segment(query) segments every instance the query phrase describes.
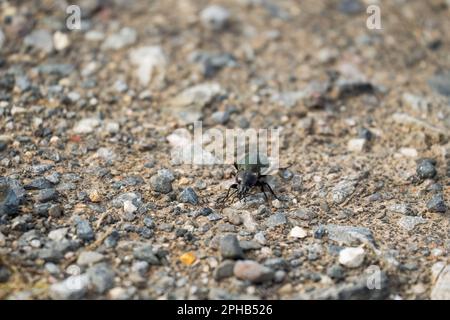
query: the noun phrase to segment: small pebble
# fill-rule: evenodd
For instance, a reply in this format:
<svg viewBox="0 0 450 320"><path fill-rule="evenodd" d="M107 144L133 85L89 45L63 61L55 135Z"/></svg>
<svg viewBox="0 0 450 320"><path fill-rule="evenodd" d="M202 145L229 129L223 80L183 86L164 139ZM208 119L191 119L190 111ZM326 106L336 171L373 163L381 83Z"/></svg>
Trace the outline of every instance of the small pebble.
<svg viewBox="0 0 450 320"><path fill-rule="evenodd" d="M307 237L307 231L300 227L297 226L292 229L291 230L289 234L290 237L302 239L306 237Z"/></svg>
<svg viewBox="0 0 450 320"><path fill-rule="evenodd" d="M339 263L349 268L356 268L362 265L363 262L365 257L365 252L363 248L362 247L358 247L354 248L345 248L339 252Z"/></svg>
<svg viewBox="0 0 450 320"><path fill-rule="evenodd" d="M254 261L248 260L244 260L242 261L237 261L235 265L233 270L235 276L239 279L243 280L247 280L253 283L261 283L271 281L274 277L274 273L271 269L260 264Z"/></svg>
<svg viewBox="0 0 450 320"><path fill-rule="evenodd" d="M201 11L200 16L201 21L204 26L209 29L216 31L223 29L228 23L230 18L230 14L228 10L223 7L216 5L211 5Z"/></svg>
<svg viewBox="0 0 450 320"><path fill-rule="evenodd" d="M430 212L445 213L447 209L447 207L446 205L442 194L436 194L432 196L432 198L428 201L427 206L427 208Z"/></svg>
<svg viewBox="0 0 450 320"><path fill-rule="evenodd" d="M220 241L220 249L221 255L223 259L234 259L232 260L243 258L244 254L242 249L236 236L236 235L231 234L227 234L222 237Z"/></svg>
<svg viewBox="0 0 450 320"><path fill-rule="evenodd" d="M198 203L198 197L194 190L192 188L188 187L181 192L179 196L179 201L183 203L189 203L193 205L197 205Z"/></svg>

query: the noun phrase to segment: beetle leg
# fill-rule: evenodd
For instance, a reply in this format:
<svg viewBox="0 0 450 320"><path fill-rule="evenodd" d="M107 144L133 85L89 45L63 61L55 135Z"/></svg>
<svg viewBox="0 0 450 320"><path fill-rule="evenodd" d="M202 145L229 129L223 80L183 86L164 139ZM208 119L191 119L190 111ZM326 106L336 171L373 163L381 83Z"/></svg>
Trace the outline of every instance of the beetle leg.
<svg viewBox="0 0 450 320"><path fill-rule="evenodd" d="M236 198L240 201L242 198L241 194L236 190L236 192L234 192L231 198L231 202L233 202Z"/></svg>
<svg viewBox="0 0 450 320"><path fill-rule="evenodd" d="M281 200L280 200L271 187L267 182L264 181L260 183L264 186L267 186L270 192L275 198L276 199L280 201L283 201Z"/></svg>
<svg viewBox="0 0 450 320"><path fill-rule="evenodd" d="M231 185L230 186L226 194L226 195L217 199L218 202L223 203L231 196L237 192L238 185L235 183ZM230 193L231 189L235 189L231 194Z"/></svg>
<svg viewBox="0 0 450 320"><path fill-rule="evenodd" d="M268 202L268 200L269 200L264 188L264 184L261 183L260 186L261 190L263 193L266 201Z"/></svg>
<svg viewBox="0 0 450 320"><path fill-rule="evenodd" d="M268 184L263 181L258 181L256 185L259 186L264 195L266 202L268 202L268 200L269 200L266 192L265 191L264 186Z"/></svg>

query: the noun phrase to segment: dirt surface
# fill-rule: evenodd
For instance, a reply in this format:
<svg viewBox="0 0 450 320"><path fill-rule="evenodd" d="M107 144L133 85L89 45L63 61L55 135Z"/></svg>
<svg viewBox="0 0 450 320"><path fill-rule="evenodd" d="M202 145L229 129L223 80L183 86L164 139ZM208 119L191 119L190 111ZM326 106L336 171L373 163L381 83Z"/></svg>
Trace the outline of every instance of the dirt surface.
<svg viewBox="0 0 450 320"><path fill-rule="evenodd" d="M67 29L66 1L2 1L0 9L0 298L9 299L329 299L450 299L449 255L450 117L450 3L445 1L379 1L382 30L371 30L366 27L368 1L281 1L259 0L201 1L91 1L80 1L82 21L80 30ZM195 120L202 120L203 129L280 128L280 161L290 166L274 175L269 181L281 199L266 201L256 188L246 202L226 202L223 208L216 202L234 180L233 165L180 165L171 152L175 146L183 146Z"/></svg>

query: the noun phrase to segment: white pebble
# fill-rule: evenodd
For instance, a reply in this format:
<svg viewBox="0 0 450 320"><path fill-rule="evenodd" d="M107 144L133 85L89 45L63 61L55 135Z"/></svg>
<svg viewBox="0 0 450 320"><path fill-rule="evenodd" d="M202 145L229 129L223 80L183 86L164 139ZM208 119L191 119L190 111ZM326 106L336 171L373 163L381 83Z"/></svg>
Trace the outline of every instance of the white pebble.
<svg viewBox="0 0 450 320"><path fill-rule="evenodd" d="M103 260L104 256L100 253L92 251L84 251L80 253L77 260L77 264L81 266L85 266L93 264Z"/></svg>
<svg viewBox="0 0 450 320"><path fill-rule="evenodd" d="M404 156L407 157L416 158L418 155L418 153L416 149L414 148L402 148L398 151Z"/></svg>
<svg viewBox="0 0 450 320"><path fill-rule="evenodd" d="M360 152L363 151L366 146L367 140L365 139L360 138L358 139L351 139L348 143L347 147L348 151L356 152Z"/></svg>
<svg viewBox="0 0 450 320"><path fill-rule="evenodd" d="M131 63L137 67L136 76L139 80L141 85L144 86L148 85L152 79L155 72L158 72L160 82L164 79L165 73L164 71L167 63L167 59L165 54L160 46L146 46L131 50L129 55Z"/></svg>
<svg viewBox="0 0 450 320"><path fill-rule="evenodd" d="M339 256L339 263L349 268L355 268L359 267L363 263L365 256L365 252L363 248L361 247L352 248L350 247L351 248L346 248L340 251Z"/></svg>
<svg viewBox="0 0 450 320"><path fill-rule="evenodd" d="M126 213L133 214L138 209L137 207L133 205L132 201L126 200L123 205L124 205L124 212Z"/></svg>
<svg viewBox="0 0 450 320"><path fill-rule="evenodd" d="M81 120L74 126L73 131L74 133L79 134L85 134L92 133L95 129L97 127L100 125L100 120L96 118L86 118Z"/></svg>
<svg viewBox="0 0 450 320"><path fill-rule="evenodd" d="M211 5L204 9L200 14L200 18L202 23L206 28L217 31L223 29L227 24L230 17L230 14L228 10L220 6L216 5Z"/></svg>
<svg viewBox="0 0 450 320"><path fill-rule="evenodd" d="M48 238L54 241L58 242L63 240L67 234L68 232L68 228L62 228L54 230L53 230L48 234Z"/></svg>
<svg viewBox="0 0 450 320"><path fill-rule="evenodd" d="M303 239L303 238L307 237L307 231L304 229L298 226L296 226L290 231L289 235L290 237Z"/></svg>
<svg viewBox="0 0 450 320"><path fill-rule="evenodd" d="M53 34L53 40L54 46L57 51L61 51L67 48L70 44L70 43L68 35L59 31L58 31Z"/></svg>

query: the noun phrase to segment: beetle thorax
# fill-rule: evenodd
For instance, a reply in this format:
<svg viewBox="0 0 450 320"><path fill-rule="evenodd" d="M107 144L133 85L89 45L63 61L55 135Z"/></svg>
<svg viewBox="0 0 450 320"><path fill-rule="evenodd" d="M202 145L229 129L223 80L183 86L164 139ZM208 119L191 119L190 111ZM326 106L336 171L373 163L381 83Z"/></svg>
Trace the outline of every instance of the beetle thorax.
<svg viewBox="0 0 450 320"><path fill-rule="evenodd" d="M238 173L237 179L239 183L239 192L246 192L250 190L256 184L257 180L257 175L254 173L250 171L243 171Z"/></svg>

